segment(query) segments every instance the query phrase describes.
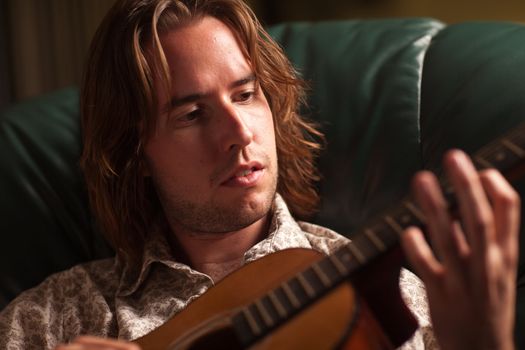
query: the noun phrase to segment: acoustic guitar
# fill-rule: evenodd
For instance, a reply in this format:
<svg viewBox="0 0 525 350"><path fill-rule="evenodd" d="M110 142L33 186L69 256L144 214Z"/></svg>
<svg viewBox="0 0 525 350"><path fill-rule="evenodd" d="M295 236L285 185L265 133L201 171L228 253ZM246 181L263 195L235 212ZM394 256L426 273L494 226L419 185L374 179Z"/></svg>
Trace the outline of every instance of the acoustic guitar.
<svg viewBox="0 0 525 350"><path fill-rule="evenodd" d="M401 299L398 282L402 256L399 246L399 237L407 226L425 227L425 218L411 198L406 196L399 205L389 210L353 235L352 242L327 256L308 249L289 249L274 253L248 264L228 276L159 328L136 341L144 350L215 349L392 349L404 343L417 328L417 322ZM476 152L472 158L478 168L497 168L511 180L521 175L525 169L525 123ZM444 193L453 209L455 204L453 191L446 181L442 181Z"/></svg>

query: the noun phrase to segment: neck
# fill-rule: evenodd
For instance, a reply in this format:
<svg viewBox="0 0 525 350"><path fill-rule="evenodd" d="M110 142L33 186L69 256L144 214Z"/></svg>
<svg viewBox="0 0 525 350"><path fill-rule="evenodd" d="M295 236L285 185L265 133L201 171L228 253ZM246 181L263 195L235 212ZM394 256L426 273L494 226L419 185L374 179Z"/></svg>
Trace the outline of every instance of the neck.
<svg viewBox="0 0 525 350"><path fill-rule="evenodd" d="M261 240L267 236L270 222L270 215L268 214L256 222L240 230L224 233L192 233L180 227L172 228L174 234L170 242L174 251L178 253L184 261L197 270L206 273L206 266L229 263L242 260L245 252Z"/></svg>

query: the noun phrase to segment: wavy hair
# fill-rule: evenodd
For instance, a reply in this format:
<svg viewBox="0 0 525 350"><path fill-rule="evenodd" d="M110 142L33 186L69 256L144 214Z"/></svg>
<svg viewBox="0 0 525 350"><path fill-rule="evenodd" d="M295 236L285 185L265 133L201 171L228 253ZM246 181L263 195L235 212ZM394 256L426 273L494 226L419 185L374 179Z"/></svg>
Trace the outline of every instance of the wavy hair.
<svg viewBox="0 0 525 350"><path fill-rule="evenodd" d="M99 27L91 44L81 89L81 109L83 144L81 167L85 176L91 207L104 234L119 256L132 260L140 258L151 225L160 218L166 222L156 192L150 179L143 176L144 167L142 146L154 129L157 112L157 94L154 87L154 77L161 77L163 84L170 84L169 68L158 37L166 32L188 24L205 16L212 16L223 22L232 30L249 62L260 85L268 100L274 120L278 161L278 191L284 198L294 216L304 218L313 213L319 201L314 182L318 180L315 160L323 137L314 124L297 113L304 100L304 84L281 49L262 27L249 7L242 0L121 0L113 6Z"/></svg>

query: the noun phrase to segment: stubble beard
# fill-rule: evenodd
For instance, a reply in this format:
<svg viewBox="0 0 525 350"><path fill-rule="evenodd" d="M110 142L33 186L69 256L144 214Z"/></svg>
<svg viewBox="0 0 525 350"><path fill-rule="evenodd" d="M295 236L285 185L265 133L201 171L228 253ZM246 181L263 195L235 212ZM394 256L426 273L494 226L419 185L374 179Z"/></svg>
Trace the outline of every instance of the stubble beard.
<svg viewBox="0 0 525 350"><path fill-rule="evenodd" d="M180 227L190 234L198 235L201 234L219 234L231 232L239 230L249 226L266 216L269 212L275 199L277 184L277 174L271 174L272 178L271 182L267 187L262 194L262 199L250 201L246 203L238 203L234 202L227 205L214 201L210 201L202 203L193 202L176 195L170 194L160 184L156 184L158 194L168 222L173 229Z"/></svg>

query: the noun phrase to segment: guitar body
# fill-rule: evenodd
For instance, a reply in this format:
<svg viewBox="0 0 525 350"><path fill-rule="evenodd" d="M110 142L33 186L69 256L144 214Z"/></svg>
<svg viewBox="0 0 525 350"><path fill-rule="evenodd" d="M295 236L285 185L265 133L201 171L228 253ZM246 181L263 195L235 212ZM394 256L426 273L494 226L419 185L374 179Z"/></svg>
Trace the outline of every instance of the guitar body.
<svg viewBox="0 0 525 350"><path fill-rule="evenodd" d="M249 264L231 274L224 279L159 328L135 341L145 350L188 349L231 349L242 348L232 328L231 317L233 312L274 288L323 257L320 253L306 249L289 249L272 254ZM373 319L364 302L356 293L350 283L346 282L337 287L322 298L262 339L253 345L253 349L389 349L394 347L383 333L379 324Z"/></svg>

